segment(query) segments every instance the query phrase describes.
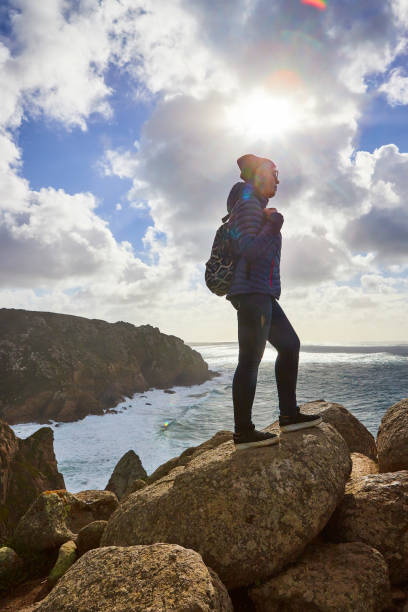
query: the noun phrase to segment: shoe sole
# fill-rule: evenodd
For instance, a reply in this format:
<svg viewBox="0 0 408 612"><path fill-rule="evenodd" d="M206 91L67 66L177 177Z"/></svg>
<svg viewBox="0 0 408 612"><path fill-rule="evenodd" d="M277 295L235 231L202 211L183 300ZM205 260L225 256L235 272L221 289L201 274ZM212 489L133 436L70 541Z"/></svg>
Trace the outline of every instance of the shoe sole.
<svg viewBox="0 0 408 612"><path fill-rule="evenodd" d="M280 441L278 436L275 438L264 440L245 443L234 443L235 449L236 450L243 450L255 447L258 447L272 445L276 444Z"/></svg>
<svg viewBox="0 0 408 612"><path fill-rule="evenodd" d="M316 426L323 422L323 420L321 416L319 419L311 422L296 423L288 425L282 426L280 426L280 430L282 433L295 431L311 427Z"/></svg>

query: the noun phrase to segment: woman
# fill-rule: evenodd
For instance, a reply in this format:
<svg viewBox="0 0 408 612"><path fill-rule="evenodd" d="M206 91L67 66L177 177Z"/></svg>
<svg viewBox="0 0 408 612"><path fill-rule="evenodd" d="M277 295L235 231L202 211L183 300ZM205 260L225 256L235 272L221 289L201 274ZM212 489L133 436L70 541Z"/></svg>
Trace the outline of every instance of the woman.
<svg viewBox="0 0 408 612"><path fill-rule="evenodd" d="M279 182L277 166L271 160L247 154L237 160L244 182L237 183L231 190L227 203L235 252L238 258L231 287L226 297L237 311L239 348L239 361L234 375L232 388L235 426L234 443L237 450L274 444L278 442L278 435L270 433L257 431L251 419L252 407L256 389L258 370L268 339L278 352L275 364L275 371L279 400L279 422L281 432L288 432L316 425L322 422L321 416L301 414L296 402L296 388L300 343L297 335L278 302L281 290L280 278L281 229L284 217L274 208L266 209L268 199L275 196Z"/></svg>

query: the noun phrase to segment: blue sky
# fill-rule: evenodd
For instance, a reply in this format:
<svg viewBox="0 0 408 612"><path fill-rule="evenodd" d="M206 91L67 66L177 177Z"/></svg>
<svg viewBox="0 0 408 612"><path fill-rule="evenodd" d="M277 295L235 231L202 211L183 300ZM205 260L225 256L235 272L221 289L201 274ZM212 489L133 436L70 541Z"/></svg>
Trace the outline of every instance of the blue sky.
<svg viewBox="0 0 408 612"><path fill-rule="evenodd" d="M2 5L0 12L0 76L4 96L0 117L0 232L3 266L0 289L2 306L60 312L138 324L149 323L188 341L235 341L237 317L228 302L211 294L204 284L204 267L231 185L240 178L235 160L247 151L274 159L280 170L281 184L273 205L284 213L281 304L304 342L408 341L406 315L408 284L408 214L406 206L408 158L408 82L407 49L408 11L403 0L374 5L370 2L328 1L324 12L295 0L243 0L214 6L211 1L164 0L160 2L46 0L40 4L14 0Z"/></svg>

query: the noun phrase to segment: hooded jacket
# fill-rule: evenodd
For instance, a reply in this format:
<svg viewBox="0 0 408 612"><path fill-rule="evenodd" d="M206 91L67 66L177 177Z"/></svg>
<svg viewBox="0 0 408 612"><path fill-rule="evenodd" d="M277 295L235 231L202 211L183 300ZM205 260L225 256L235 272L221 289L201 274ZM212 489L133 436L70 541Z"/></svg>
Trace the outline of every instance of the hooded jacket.
<svg viewBox="0 0 408 612"><path fill-rule="evenodd" d="M269 200L260 196L255 190L251 183L241 182L233 185L227 200L227 209L231 216L229 221L235 254L237 258L233 280L226 298L229 300L232 295L254 292L268 294L279 299L281 291L280 278L280 261L282 237L280 232L283 222L283 217L280 212L274 213L267 217L264 211Z"/></svg>

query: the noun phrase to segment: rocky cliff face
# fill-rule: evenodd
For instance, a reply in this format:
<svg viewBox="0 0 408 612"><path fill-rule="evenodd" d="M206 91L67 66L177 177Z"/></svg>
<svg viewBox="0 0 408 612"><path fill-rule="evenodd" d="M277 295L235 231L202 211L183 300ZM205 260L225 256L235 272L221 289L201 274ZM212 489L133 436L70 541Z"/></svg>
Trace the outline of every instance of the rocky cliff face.
<svg viewBox="0 0 408 612"><path fill-rule="evenodd" d="M149 325L135 326L129 323L119 322L113 324L100 320L60 314L11 309L0 309L0 418L11 424L33 421L44 424L50 419L62 421L73 421L83 418L89 414L100 414L132 394L144 391L152 387L163 388L175 385L187 385L200 384L218 374L211 371L199 353L174 336L161 333L158 328Z"/></svg>

